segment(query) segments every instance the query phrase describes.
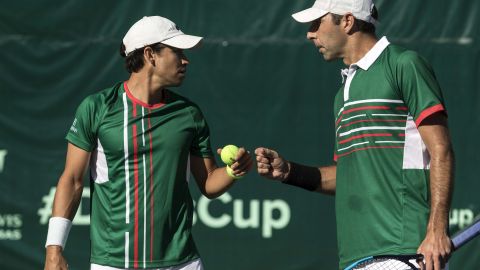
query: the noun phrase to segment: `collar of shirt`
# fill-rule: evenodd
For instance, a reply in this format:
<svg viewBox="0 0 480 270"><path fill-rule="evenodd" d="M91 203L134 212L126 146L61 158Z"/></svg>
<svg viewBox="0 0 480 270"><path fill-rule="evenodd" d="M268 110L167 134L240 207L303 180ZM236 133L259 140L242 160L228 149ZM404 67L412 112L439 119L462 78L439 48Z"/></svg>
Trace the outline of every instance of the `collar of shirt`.
<svg viewBox="0 0 480 270"><path fill-rule="evenodd" d="M384 35L371 49L370 49L364 57L359 60L356 64L352 64L352 65L356 65L364 70L368 70L368 69L375 61L386 48L390 43Z"/></svg>
<svg viewBox="0 0 480 270"><path fill-rule="evenodd" d="M357 70L355 69L360 68L364 70L368 70L369 68L386 48L390 43L384 35L364 56L356 63L351 64L349 67L341 70L342 79L342 83L344 82L346 77L348 77L349 73L352 73L352 70Z"/></svg>

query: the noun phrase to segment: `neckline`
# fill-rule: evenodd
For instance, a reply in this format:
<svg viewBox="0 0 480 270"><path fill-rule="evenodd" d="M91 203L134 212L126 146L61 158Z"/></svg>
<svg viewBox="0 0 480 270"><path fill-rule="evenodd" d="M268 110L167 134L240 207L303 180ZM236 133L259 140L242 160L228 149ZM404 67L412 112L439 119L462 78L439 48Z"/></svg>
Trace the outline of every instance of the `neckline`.
<svg viewBox="0 0 480 270"><path fill-rule="evenodd" d="M383 36L380 40L378 40L374 46L368 51L366 55L361 58L360 60L353 64L351 65L355 65L359 67L364 70L368 70L373 63L377 60L382 53L387 47L390 43L386 37L387 36Z"/></svg>
<svg viewBox="0 0 480 270"><path fill-rule="evenodd" d="M133 103L138 104L143 107L150 109L156 109L164 106L165 104L166 106L166 102L168 95L168 91L165 91L165 89L162 90L163 94L162 101L158 103L152 104L148 104L134 97L130 91L127 84L127 80L123 83L123 87L125 92L128 97Z"/></svg>

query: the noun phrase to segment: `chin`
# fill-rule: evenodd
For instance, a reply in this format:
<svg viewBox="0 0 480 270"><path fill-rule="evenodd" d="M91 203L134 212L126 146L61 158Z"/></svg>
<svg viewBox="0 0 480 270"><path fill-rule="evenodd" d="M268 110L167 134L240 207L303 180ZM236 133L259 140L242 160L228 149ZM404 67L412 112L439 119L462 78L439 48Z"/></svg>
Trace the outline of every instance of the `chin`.
<svg viewBox="0 0 480 270"><path fill-rule="evenodd" d="M337 58L330 56L332 55L323 55L324 60L328 62L335 60Z"/></svg>
<svg viewBox="0 0 480 270"><path fill-rule="evenodd" d="M173 82L169 85L172 87L176 87L180 86L183 82L183 80L178 82Z"/></svg>

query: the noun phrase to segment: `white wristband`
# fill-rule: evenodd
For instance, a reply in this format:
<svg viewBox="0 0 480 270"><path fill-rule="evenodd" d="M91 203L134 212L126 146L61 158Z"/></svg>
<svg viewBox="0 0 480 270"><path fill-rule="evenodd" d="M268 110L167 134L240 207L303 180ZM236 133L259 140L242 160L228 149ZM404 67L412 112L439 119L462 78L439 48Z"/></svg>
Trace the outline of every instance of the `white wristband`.
<svg viewBox="0 0 480 270"><path fill-rule="evenodd" d="M68 219L61 217L53 217L49 219L49 225L47 238L45 247L52 245L56 245L61 246L63 250L64 249L68 236L70 230L72 225L72 222Z"/></svg>

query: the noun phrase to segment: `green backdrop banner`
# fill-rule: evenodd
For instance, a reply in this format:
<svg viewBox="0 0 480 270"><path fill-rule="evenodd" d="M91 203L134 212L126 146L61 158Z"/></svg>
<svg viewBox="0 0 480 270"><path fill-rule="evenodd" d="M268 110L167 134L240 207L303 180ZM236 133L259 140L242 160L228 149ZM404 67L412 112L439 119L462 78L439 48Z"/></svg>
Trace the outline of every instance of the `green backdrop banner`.
<svg viewBox="0 0 480 270"><path fill-rule="evenodd" d="M131 24L145 15L161 15L172 19L186 32L207 38L200 49L186 52L191 62L184 85L174 90L193 100L202 108L211 128L213 147L220 147L226 144L242 145L252 151L260 145L277 149L287 158L309 165L330 164L333 156L333 97L341 83L341 61L327 63L305 37L308 25L294 23L289 14L312 5L313 0L220 0L198 1L176 0L115 1L111 0L31 1L2 1L0 15L0 269L42 269L44 257L44 245L56 182L63 169L66 146L65 135L73 119L75 109L83 97L128 78L118 51L121 39ZM207 270L223 269L337 269L334 205L334 198L271 182L251 172L220 198L210 201L200 195L196 186L190 185L196 204L194 235ZM480 72L480 2L475 0L459 1L436 0L418 1L378 1L377 5L380 13L379 36L386 35L391 42L416 50L431 62L444 92L456 157L456 183L450 220L452 233L469 224L480 211L480 183L475 170L480 162ZM70 236L65 253L72 270L89 269L89 189L87 185ZM475 270L480 268L480 241L474 241L452 256L450 269Z"/></svg>

